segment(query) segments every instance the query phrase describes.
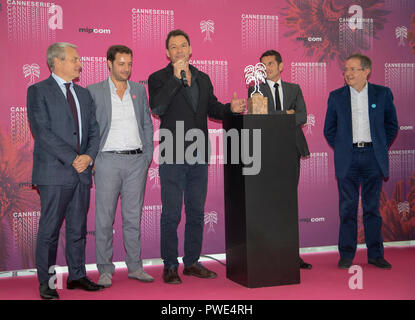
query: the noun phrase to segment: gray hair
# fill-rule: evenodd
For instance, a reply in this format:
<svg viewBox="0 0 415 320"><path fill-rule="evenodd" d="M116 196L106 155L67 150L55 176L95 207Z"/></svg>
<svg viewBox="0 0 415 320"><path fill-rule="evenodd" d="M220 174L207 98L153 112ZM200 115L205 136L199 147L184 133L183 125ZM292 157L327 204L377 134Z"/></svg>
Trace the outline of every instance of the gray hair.
<svg viewBox="0 0 415 320"><path fill-rule="evenodd" d="M367 69L372 70L372 63L370 58L366 56L359 53L355 53L351 55L346 59L346 61L352 59L358 59L360 60L361 68L363 69Z"/></svg>
<svg viewBox="0 0 415 320"><path fill-rule="evenodd" d="M65 49L66 47L70 47L76 49L77 47L76 45L66 42L56 42L48 47L47 52L47 62L49 67L51 71L54 71L54 59L55 57L63 61L66 57L66 53Z"/></svg>

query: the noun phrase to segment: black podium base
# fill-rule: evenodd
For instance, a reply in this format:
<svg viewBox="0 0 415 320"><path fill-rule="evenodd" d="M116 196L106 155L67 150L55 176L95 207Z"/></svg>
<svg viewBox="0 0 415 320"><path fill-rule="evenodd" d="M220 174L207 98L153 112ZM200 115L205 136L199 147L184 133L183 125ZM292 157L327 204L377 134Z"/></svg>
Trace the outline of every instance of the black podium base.
<svg viewBox="0 0 415 320"><path fill-rule="evenodd" d="M227 132L231 129L237 129L241 138L241 130L249 129L251 142L253 129L261 129L261 169L258 175L242 175L244 164L225 164L224 169L225 198L226 268L227 278L249 288L294 284L300 284L298 225L297 184L296 174L297 170L295 132L295 117L288 115L233 115L226 118L223 123L224 128ZM231 151L231 144L229 140L227 146L228 158ZM252 143L250 148L252 156Z"/></svg>

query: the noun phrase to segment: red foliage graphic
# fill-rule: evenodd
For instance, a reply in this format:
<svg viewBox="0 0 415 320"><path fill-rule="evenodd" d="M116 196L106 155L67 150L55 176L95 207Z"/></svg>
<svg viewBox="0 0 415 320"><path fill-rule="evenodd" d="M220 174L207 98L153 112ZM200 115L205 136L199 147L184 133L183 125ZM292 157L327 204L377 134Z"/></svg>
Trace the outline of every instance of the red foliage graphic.
<svg viewBox="0 0 415 320"><path fill-rule="evenodd" d="M3 134L0 129L0 239L6 240L6 228L10 229L19 249L24 268L33 266L34 258L34 240L36 236L38 219L30 216L22 218L25 212L31 212L39 210L40 206L39 196L36 191L31 188L31 169L32 154L27 145L19 147L12 144L9 135ZM5 268L6 263L1 259L9 255L7 251L10 250L7 241L0 241L0 270Z"/></svg>
<svg viewBox="0 0 415 320"><path fill-rule="evenodd" d="M404 182L400 181L396 184L391 198L390 200L387 195L383 190L381 194L379 210L382 217L382 230L383 240L386 242L394 241L415 240L415 174L409 180L410 192L405 196L403 191L404 187ZM358 243L364 243L364 232L362 220L363 220L361 214L359 217L359 222Z"/></svg>
<svg viewBox="0 0 415 320"><path fill-rule="evenodd" d="M408 33L407 37L411 50L412 53L415 54L415 14L412 15L411 24L411 29Z"/></svg>
<svg viewBox="0 0 415 320"><path fill-rule="evenodd" d="M383 9L384 5L383 1L375 0L360 1L356 3L361 7L364 21L373 21L368 31L357 29L350 31L358 34L358 42L346 37L341 44L340 35L340 20L349 18L354 15L348 12L351 5L351 1L337 0L286 0L289 6L282 9L282 14L285 18L284 24L290 29L284 36L292 37L295 40L304 39L303 44L306 50L306 55L318 60L320 62L328 62L336 59L341 66L345 60L350 54L370 49L370 41L369 37L375 37L378 32L383 29L386 22L385 16L390 12ZM321 37L321 41L306 41L310 37Z"/></svg>

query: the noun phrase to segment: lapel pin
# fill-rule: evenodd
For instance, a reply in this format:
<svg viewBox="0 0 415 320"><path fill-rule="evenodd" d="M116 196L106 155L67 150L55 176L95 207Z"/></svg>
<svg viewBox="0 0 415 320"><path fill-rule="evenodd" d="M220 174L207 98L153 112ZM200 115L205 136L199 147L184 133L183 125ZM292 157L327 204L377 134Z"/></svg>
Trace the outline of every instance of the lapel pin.
<svg viewBox="0 0 415 320"><path fill-rule="evenodd" d="M374 110L376 108L376 104L372 104L371 106Z"/></svg>
<svg viewBox="0 0 415 320"><path fill-rule="evenodd" d="M133 94L132 97L134 99L136 99L136 95ZM372 106L373 108L373 105Z"/></svg>

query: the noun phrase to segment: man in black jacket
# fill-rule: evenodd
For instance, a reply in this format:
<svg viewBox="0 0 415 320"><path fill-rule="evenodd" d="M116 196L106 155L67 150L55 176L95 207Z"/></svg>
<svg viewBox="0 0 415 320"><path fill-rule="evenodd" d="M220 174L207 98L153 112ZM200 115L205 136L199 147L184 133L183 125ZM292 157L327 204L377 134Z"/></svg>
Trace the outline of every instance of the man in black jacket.
<svg viewBox="0 0 415 320"><path fill-rule="evenodd" d="M215 278L217 274L203 267L198 261L201 253L204 219L204 206L207 190L209 147L207 120L208 116L217 119L222 119L226 113L241 112L245 109L245 99L236 99L235 93L231 102L225 105L219 102L213 93L213 89L209 76L189 64L189 59L192 52L188 35L180 30L173 30L168 35L166 41L166 53L171 62L167 67L151 74L148 81L150 105L152 112L160 117L161 121L160 146L163 142L162 130L170 134L169 147L173 147L164 153L160 147L160 157L168 160L160 163L159 170L161 186L161 198L163 207L161 218L161 254L164 264L163 279L166 283L175 284L182 283L178 273L178 247L177 228L180 221L183 195L185 204L186 218L184 252L183 262L185 266L183 274L196 276L202 278ZM196 136L203 147L190 154L184 151L195 142L189 140L189 136Z"/></svg>
<svg viewBox="0 0 415 320"><path fill-rule="evenodd" d="M300 163L301 157L305 157L310 155L307 142L301 127L307 122L307 114L305 101L300 86L297 84L282 81L281 76L283 69L283 61L280 53L274 50L268 50L261 55L260 62L265 65L267 77L265 82L260 84L259 88L264 96L268 98L268 114L295 114L296 120L296 134L297 156L296 162L297 170L297 186L298 186L300 174ZM305 269L312 269L312 265L303 261L301 257L299 260L300 268ZM254 87L250 87L248 91L249 98L254 91Z"/></svg>

